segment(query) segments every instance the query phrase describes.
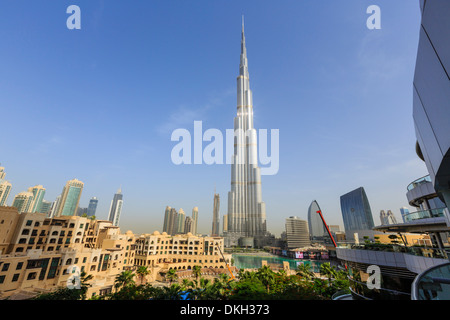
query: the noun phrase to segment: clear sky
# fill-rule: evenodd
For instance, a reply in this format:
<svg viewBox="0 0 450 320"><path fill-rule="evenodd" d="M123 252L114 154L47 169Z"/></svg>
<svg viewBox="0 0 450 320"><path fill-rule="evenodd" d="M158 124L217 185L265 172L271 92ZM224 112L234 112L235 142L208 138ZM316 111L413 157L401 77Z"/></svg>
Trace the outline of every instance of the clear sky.
<svg viewBox="0 0 450 320"><path fill-rule="evenodd" d="M427 174L425 165L415 154L415 138L412 114L412 87L420 21L419 0L283 0L115 1L88 0L28 1L2 1L0 13L0 161L13 187L8 204L12 204L14 195L40 183L47 189L45 199L53 202L68 180L76 178L86 183L79 206L87 207L90 198L96 196L99 200L97 218L106 219L113 194L122 186L124 205L120 226L123 232L148 233L162 229L165 206L182 208L189 216L194 205L199 207L199 232L209 233L211 228L214 188L221 197L220 216L227 212L227 194L230 189L230 165L173 165L170 152L176 143L170 140L173 129L184 128L193 133L193 120L203 121L203 128L231 129L236 111L236 79L239 67L241 16L244 15L251 88L253 92L256 129L280 129L280 167L277 175L262 177L263 199L266 203L268 230L278 236L284 229L285 219L291 215L306 219L310 202L317 200L328 223L343 225L340 207L340 196L362 185L366 190L376 225L380 224L379 211L391 209L400 221L399 207L407 206L406 187L412 181ZM366 25L367 7L374 4L381 8L381 30L369 30ZM68 5L78 5L81 10L81 30L69 30L66 25Z"/></svg>

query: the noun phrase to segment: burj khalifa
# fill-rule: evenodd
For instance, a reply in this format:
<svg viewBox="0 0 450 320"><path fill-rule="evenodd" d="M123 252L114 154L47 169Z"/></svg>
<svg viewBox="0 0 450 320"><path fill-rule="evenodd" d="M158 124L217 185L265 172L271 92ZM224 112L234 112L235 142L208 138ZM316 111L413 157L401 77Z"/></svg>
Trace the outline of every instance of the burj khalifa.
<svg viewBox="0 0 450 320"><path fill-rule="evenodd" d="M258 164L257 134L254 127L253 118L253 107L252 92L250 89L247 54L245 41L244 28L244 22L242 19L241 53L240 58L239 74L237 78L237 115L234 119L234 153L232 157L231 170L231 189L228 194L228 213L227 211L228 227L225 236L225 241L228 246L237 245L255 245L257 246L267 233L266 226L266 215L265 204L262 199L261 182L261 174Z"/></svg>

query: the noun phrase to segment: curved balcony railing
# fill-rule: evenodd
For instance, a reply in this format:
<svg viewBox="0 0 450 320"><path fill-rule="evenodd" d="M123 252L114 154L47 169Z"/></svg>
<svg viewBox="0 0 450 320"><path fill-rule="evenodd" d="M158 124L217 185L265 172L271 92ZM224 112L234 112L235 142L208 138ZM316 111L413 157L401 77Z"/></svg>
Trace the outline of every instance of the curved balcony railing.
<svg viewBox="0 0 450 320"><path fill-rule="evenodd" d="M411 294L409 293L393 290L382 288L376 289L378 288L369 288L366 283L358 281L349 277L350 286L350 290L354 298L358 300L411 300Z"/></svg>
<svg viewBox="0 0 450 320"><path fill-rule="evenodd" d="M440 259L449 259L450 255L450 247L448 250L423 246L406 246L395 244L383 244L371 243L365 244L343 243L338 243L336 247L341 248L360 250L382 251L393 252L400 252L417 256Z"/></svg>
<svg viewBox="0 0 450 320"><path fill-rule="evenodd" d="M409 213L404 215L404 219L405 223L410 221L428 218L444 217L444 213L445 207L443 208L439 208L428 210L418 211Z"/></svg>
<svg viewBox="0 0 450 320"><path fill-rule="evenodd" d="M430 176L428 175L423 177L422 177L412 182L407 186L407 190L409 191L413 189L419 185L425 183L432 182Z"/></svg>
<svg viewBox="0 0 450 320"><path fill-rule="evenodd" d="M450 300L450 263L446 263L431 268L425 271L421 274L417 276L412 285L411 300Z"/></svg>

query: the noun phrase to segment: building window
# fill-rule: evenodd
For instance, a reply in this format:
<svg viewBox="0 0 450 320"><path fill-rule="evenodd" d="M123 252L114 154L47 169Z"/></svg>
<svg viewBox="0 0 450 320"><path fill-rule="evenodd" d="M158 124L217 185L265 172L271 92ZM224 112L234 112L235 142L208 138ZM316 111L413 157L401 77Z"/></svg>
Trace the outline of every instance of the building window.
<svg viewBox="0 0 450 320"><path fill-rule="evenodd" d="M14 274L12 280L12 282L14 282L18 281L18 279L20 275L21 274Z"/></svg>
<svg viewBox="0 0 450 320"><path fill-rule="evenodd" d="M16 265L16 270L18 270L22 269L23 265L23 262L18 262L17 267Z"/></svg>
<svg viewBox="0 0 450 320"><path fill-rule="evenodd" d="M2 269L2 271L7 271L9 268L10 263L4 263Z"/></svg>
<svg viewBox="0 0 450 320"><path fill-rule="evenodd" d="M30 273L28 275L27 280L32 280L36 279L36 277L37 273L35 272Z"/></svg>
<svg viewBox="0 0 450 320"><path fill-rule="evenodd" d="M31 226L33 221L31 220L27 220L26 225L27 226Z"/></svg>
<svg viewBox="0 0 450 320"><path fill-rule="evenodd" d="M5 275L1 275L0 278L0 284L4 283L5 277Z"/></svg>

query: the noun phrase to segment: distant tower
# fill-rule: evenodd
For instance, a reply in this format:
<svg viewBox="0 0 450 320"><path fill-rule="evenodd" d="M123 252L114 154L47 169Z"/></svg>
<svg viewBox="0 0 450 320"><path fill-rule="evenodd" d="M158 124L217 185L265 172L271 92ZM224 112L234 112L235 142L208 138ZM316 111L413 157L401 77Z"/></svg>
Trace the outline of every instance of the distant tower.
<svg viewBox="0 0 450 320"><path fill-rule="evenodd" d="M211 236L219 236L220 228L219 230L220 220L219 212L220 206L220 199L219 194L215 193L214 194L214 198L213 215L212 228L212 232Z"/></svg>
<svg viewBox="0 0 450 320"><path fill-rule="evenodd" d="M309 233L312 241L317 241L321 242L324 241L324 237L326 237L327 233L326 229L320 216L316 211L320 211L320 207L315 199L310 205L310 206L308 210L308 221Z"/></svg>
<svg viewBox="0 0 450 320"><path fill-rule="evenodd" d="M6 174L4 171L4 167L0 167L0 206L6 206L7 200L10 193L12 187L11 183L7 181L4 179Z"/></svg>
<svg viewBox="0 0 450 320"><path fill-rule="evenodd" d="M392 211L390 210L389 209L387 213L388 221L391 224L397 224L396 218L395 217Z"/></svg>
<svg viewBox="0 0 450 320"><path fill-rule="evenodd" d="M171 235L171 231L170 231L172 223L172 211L170 206L166 206L164 219L163 226L163 232L165 232L170 235Z"/></svg>
<svg viewBox="0 0 450 320"><path fill-rule="evenodd" d="M400 211L403 222L406 222L406 216L410 214L408 213L410 213L408 208L407 207L403 207L399 209L401 210Z"/></svg>
<svg viewBox="0 0 450 320"><path fill-rule="evenodd" d="M197 234L198 220L198 207L194 207L192 211L193 226L192 229L191 233L195 235Z"/></svg>
<svg viewBox="0 0 450 320"><path fill-rule="evenodd" d="M112 202L111 200L111 204L109 212L108 220L112 222L114 227L115 226L119 226L120 215L121 215L123 203L123 197L121 188L119 188L117 192L114 196Z"/></svg>
<svg viewBox="0 0 450 320"><path fill-rule="evenodd" d="M307 221L297 218L299 217L292 216L287 218L285 224L286 231L287 243L288 248L298 248L307 247L311 245Z"/></svg>
<svg viewBox="0 0 450 320"><path fill-rule="evenodd" d="M40 210L37 212L42 213L43 213L48 215L50 212L52 204L51 202L44 200L43 199L42 204Z"/></svg>
<svg viewBox="0 0 450 320"><path fill-rule="evenodd" d="M187 218L186 216L184 227L184 233L190 233L194 234L193 231L193 222L194 222L193 218L188 216Z"/></svg>
<svg viewBox="0 0 450 320"><path fill-rule="evenodd" d="M31 212L31 209L33 202L34 197L32 192L21 192L15 196L12 206L17 208L17 209L19 213L26 212Z"/></svg>
<svg viewBox="0 0 450 320"><path fill-rule="evenodd" d="M56 216L72 216L76 215L79 203L84 185L84 183L76 179L68 180L62 191L60 200L56 212Z"/></svg>
<svg viewBox="0 0 450 320"><path fill-rule="evenodd" d="M38 185L28 189L28 192L31 192L33 195L33 201L29 212L35 213L33 212L40 212L41 208L44 198L46 190L42 185Z"/></svg>
<svg viewBox="0 0 450 320"><path fill-rule="evenodd" d="M58 208L61 200L61 195L58 195L54 202L52 203L49 214L49 218L53 218L56 217L57 211Z"/></svg>
<svg viewBox="0 0 450 320"><path fill-rule="evenodd" d="M380 213L380 217L381 225L386 225L388 224L386 214L384 210L381 210Z"/></svg>
<svg viewBox="0 0 450 320"><path fill-rule="evenodd" d="M98 203L98 199L96 197L92 197L89 202L89 204L87 210L87 215L90 216L95 216L96 211Z"/></svg>
<svg viewBox="0 0 450 320"><path fill-rule="evenodd" d="M186 216L184 211L181 207L176 217L176 222L174 228L174 234L181 234L185 233L184 229Z"/></svg>
<svg viewBox="0 0 450 320"><path fill-rule="evenodd" d="M340 197L341 209L344 225L345 232L348 239L352 239L355 232L357 234L359 230L372 230L374 226L373 218L369 202L367 196L363 187L360 187Z"/></svg>
<svg viewBox="0 0 450 320"><path fill-rule="evenodd" d="M396 218L395 217L391 210L388 210L386 214L384 210L381 210L380 212L380 216L381 224L384 225L393 224L397 224Z"/></svg>

